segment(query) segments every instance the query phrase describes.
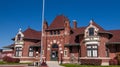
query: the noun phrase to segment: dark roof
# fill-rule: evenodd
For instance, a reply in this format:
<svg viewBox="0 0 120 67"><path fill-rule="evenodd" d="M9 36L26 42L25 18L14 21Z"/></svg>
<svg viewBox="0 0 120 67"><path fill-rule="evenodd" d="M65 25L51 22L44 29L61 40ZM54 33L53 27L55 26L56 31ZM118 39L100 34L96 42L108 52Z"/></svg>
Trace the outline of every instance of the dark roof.
<svg viewBox="0 0 120 67"><path fill-rule="evenodd" d="M103 34L108 34L109 35L109 39L113 36L111 35L113 34L108 31L102 28L102 27L92 20L92 25L96 26L99 30L98 33Z"/></svg>
<svg viewBox="0 0 120 67"><path fill-rule="evenodd" d="M41 31L37 31L30 28L29 28L23 32L24 36L24 38L31 39L36 39L41 40Z"/></svg>
<svg viewBox="0 0 120 67"><path fill-rule="evenodd" d="M120 30L110 30L109 33L110 31L113 35L113 37L109 40L109 44L110 43L116 42L116 43L120 42Z"/></svg>
<svg viewBox="0 0 120 67"><path fill-rule="evenodd" d="M102 28L102 27L92 20L91 24L92 22L92 25L96 26L99 30L99 32L103 32L107 31Z"/></svg>
<svg viewBox="0 0 120 67"><path fill-rule="evenodd" d="M4 46L3 48L10 48L11 49L12 47L13 49L15 44L11 44L11 45Z"/></svg>
<svg viewBox="0 0 120 67"><path fill-rule="evenodd" d="M69 21L68 18L63 15L60 15L56 16L56 17L49 27L47 28L50 29L57 29L55 28L59 29L64 28L64 25L65 21Z"/></svg>

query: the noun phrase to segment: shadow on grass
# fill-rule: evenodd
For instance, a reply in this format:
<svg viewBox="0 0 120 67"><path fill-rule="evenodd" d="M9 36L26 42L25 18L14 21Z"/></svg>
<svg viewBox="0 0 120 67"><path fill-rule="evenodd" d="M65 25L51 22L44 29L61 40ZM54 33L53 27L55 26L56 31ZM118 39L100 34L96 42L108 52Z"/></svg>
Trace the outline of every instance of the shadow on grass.
<svg viewBox="0 0 120 67"><path fill-rule="evenodd" d="M90 65L86 65L74 64L63 64L60 66L69 67L120 67L120 65L116 65L104 66L100 66Z"/></svg>

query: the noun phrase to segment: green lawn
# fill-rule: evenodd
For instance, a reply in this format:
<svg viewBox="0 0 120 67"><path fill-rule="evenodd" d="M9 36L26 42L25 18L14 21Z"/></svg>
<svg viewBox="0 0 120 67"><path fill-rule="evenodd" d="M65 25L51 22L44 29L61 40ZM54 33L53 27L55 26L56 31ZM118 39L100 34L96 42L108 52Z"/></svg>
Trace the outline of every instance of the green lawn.
<svg viewBox="0 0 120 67"><path fill-rule="evenodd" d="M6 65L6 64L11 65L15 65L18 64L16 65L21 64L32 64L30 63L9 63L1 61L0 60L0 65Z"/></svg>
<svg viewBox="0 0 120 67"><path fill-rule="evenodd" d="M62 66L67 67L120 67L120 65L108 66L99 66L89 65L85 65L73 64L62 64Z"/></svg>

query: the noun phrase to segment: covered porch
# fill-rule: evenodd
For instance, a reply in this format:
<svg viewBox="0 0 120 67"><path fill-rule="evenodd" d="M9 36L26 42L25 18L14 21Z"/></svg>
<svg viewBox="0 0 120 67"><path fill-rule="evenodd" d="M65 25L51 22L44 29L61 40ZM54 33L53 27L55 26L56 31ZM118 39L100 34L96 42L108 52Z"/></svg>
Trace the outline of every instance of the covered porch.
<svg viewBox="0 0 120 67"><path fill-rule="evenodd" d="M64 63L66 61L70 63L79 63L79 57L81 56L80 53L81 53L80 48L80 44L67 44L64 46L67 50L68 48L68 56L66 57L64 56L63 60L64 58Z"/></svg>

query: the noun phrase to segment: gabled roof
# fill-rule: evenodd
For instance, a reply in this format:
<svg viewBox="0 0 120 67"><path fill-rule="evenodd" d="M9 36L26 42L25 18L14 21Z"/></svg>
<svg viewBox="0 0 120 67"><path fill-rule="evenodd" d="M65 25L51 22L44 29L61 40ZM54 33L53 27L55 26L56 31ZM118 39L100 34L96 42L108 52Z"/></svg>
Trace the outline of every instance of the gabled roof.
<svg viewBox="0 0 120 67"><path fill-rule="evenodd" d="M59 29L64 28L64 25L65 21L68 21L68 18L63 15L60 15L56 16L56 17L49 27L47 28L50 29L57 29L55 28Z"/></svg>
<svg viewBox="0 0 120 67"><path fill-rule="evenodd" d="M41 31L37 31L30 28L29 28L23 32L24 36L24 38L31 39L36 39L40 40L41 38Z"/></svg>
<svg viewBox="0 0 120 67"><path fill-rule="evenodd" d="M110 30L109 33L110 31L113 35L113 37L109 40L109 44L110 43L116 42L116 43L120 42L120 30Z"/></svg>
<svg viewBox="0 0 120 67"><path fill-rule="evenodd" d="M101 34L108 34L109 36L109 40L112 36L112 33L111 33L108 31L104 29L99 25L92 20L91 19L90 24L93 24L91 25L95 26L99 29L98 33Z"/></svg>

